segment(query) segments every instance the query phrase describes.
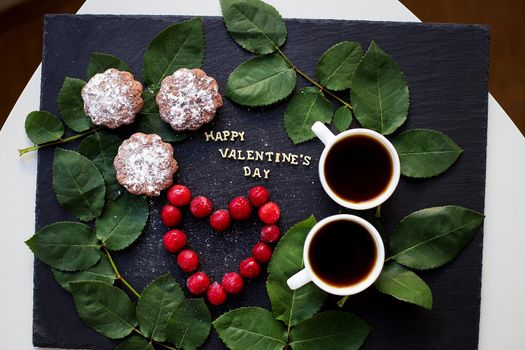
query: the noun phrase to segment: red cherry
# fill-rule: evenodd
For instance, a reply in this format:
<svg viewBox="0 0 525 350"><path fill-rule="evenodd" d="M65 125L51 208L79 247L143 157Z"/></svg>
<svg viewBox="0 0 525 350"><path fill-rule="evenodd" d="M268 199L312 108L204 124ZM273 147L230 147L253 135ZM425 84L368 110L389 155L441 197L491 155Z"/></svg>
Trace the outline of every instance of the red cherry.
<svg viewBox="0 0 525 350"><path fill-rule="evenodd" d="M215 305L219 305L223 304L226 300L227 299L227 295L223 287L217 282L215 282L211 284L207 290L207 298L210 304Z"/></svg>
<svg viewBox="0 0 525 350"><path fill-rule="evenodd" d="M181 250L185 246L187 242L187 238L184 232L180 230L170 230L165 233L163 239L163 243L166 250L171 253L175 253Z"/></svg>
<svg viewBox="0 0 525 350"><path fill-rule="evenodd" d="M204 273L202 272L197 272L190 276L187 280L187 287L190 292L195 295L201 295L206 292L207 288L209 287L210 283L209 277Z"/></svg>
<svg viewBox="0 0 525 350"><path fill-rule="evenodd" d="M257 262L253 257L251 257L244 260L240 263L240 274L244 277L251 279L255 278L260 274L261 270L260 266Z"/></svg>
<svg viewBox="0 0 525 350"><path fill-rule="evenodd" d="M262 221L266 224L272 224L276 223L279 219L280 215L280 209L278 205L273 202L269 202L260 207L258 211L258 215L261 221Z"/></svg>
<svg viewBox="0 0 525 350"><path fill-rule="evenodd" d="M222 282L222 286L227 293L232 295L239 294L243 289L244 285L244 281L242 277L239 273L233 272L229 272L231 273L226 273L223 277Z"/></svg>
<svg viewBox="0 0 525 350"><path fill-rule="evenodd" d="M165 204L167 205L164 205L161 211L161 219L164 225L168 227L172 227L176 226L180 223L182 219L182 215L179 209L176 207L170 204Z"/></svg>
<svg viewBox="0 0 525 350"><path fill-rule="evenodd" d="M221 209L219 210L214 212L210 217L210 224L213 229L219 232L221 232L227 230L231 225L231 217L229 211L225 209Z"/></svg>
<svg viewBox="0 0 525 350"><path fill-rule="evenodd" d="M167 192L167 198L169 202L173 205L178 206L185 206L189 204L191 199L191 191L185 186L177 184L177 185L172 186Z"/></svg>
<svg viewBox="0 0 525 350"><path fill-rule="evenodd" d="M211 200L206 197L202 196L197 196L191 200L190 207L190 211L192 215L198 218L202 218L206 217L211 214L213 208L213 204Z"/></svg>
<svg viewBox="0 0 525 350"><path fill-rule="evenodd" d="M248 219L252 211L252 208L249 201L246 197L240 196L233 199L229 204L228 208L233 219L241 221Z"/></svg>
<svg viewBox="0 0 525 350"><path fill-rule="evenodd" d="M185 272L191 272L197 269L197 268L199 264L199 259L198 255L195 251L186 249L180 252L177 257L177 263L181 269Z"/></svg>
<svg viewBox="0 0 525 350"><path fill-rule="evenodd" d="M269 192L265 187L261 186L255 186L249 190L248 197L250 201L251 204L255 207L259 207L266 203L268 201L270 196Z"/></svg>
<svg viewBox="0 0 525 350"><path fill-rule="evenodd" d="M273 252L271 247L267 244L263 242L258 242L260 243L255 244L253 248L252 249L252 255L258 262L263 263L270 261Z"/></svg>
<svg viewBox="0 0 525 350"><path fill-rule="evenodd" d="M269 243L273 243L277 241L279 238L280 234L280 230L278 226L274 224L270 225L265 225L261 230L261 241Z"/></svg>

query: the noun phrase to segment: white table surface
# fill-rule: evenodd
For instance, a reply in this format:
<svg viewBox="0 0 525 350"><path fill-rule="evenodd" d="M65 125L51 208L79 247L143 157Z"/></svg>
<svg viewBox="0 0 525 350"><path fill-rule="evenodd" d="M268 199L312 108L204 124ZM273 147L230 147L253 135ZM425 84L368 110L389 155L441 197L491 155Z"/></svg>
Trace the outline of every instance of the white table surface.
<svg viewBox="0 0 525 350"><path fill-rule="evenodd" d="M485 212L486 216L483 258L481 316L479 346L481 350L499 349L512 350L525 348L525 262L523 251L525 247L525 234L521 215L525 215L525 161L525 143L523 137L499 104L489 94L487 169ZM36 152L19 158L16 150L30 145L23 128L26 114L39 108L41 70L39 66L28 83L0 132L1 198L0 222L2 222L0 260L0 350L32 349L32 290L33 256L23 242L34 233L34 211L36 176ZM284 17L412 21L420 21L397 0L268 0ZM147 14L178 15L220 15L219 0L186 1L180 0L87 0L78 13L85 14Z"/></svg>

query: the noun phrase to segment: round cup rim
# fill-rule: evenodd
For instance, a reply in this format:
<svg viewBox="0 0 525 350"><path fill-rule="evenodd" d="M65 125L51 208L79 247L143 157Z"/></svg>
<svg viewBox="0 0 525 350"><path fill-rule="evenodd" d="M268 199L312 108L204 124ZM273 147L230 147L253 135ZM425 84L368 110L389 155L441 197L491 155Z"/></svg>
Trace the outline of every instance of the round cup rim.
<svg viewBox="0 0 525 350"><path fill-rule="evenodd" d="M313 283L323 290L331 294L343 296L356 294L363 291L372 285L380 275L384 264L385 255L384 244L382 238L376 228L366 220L354 215L348 214L337 214L325 218L314 225L308 234L303 247L303 259L306 271ZM319 278L313 271L308 256L310 245L313 238L320 228L329 223L342 219L348 220L362 225L372 237L375 243L377 252L376 262L372 270L369 274L366 279L354 285L345 287L335 287L328 284Z"/></svg>
<svg viewBox="0 0 525 350"><path fill-rule="evenodd" d="M330 198L340 205L350 209L359 210L364 210L373 208L378 206L385 202L394 192L399 182L400 176L400 162L398 153L392 143L382 135L370 129L358 128L354 128L343 132L334 136L329 144L325 145L319 161L318 171L321 184L326 193L330 196ZM388 185L386 190L376 197L370 200L364 202L356 203L344 200L334 193L326 181L324 170L324 165L328 154L333 145L348 135L367 135L372 137L385 146L393 162L393 172L392 177Z"/></svg>

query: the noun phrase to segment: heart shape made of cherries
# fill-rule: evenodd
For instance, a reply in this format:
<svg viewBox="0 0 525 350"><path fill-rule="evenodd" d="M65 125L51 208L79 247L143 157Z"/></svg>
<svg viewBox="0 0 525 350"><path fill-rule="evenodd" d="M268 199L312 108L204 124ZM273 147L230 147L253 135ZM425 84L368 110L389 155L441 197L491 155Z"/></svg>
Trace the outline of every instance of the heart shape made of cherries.
<svg viewBox="0 0 525 350"><path fill-rule="evenodd" d="M256 186L251 188L248 193L248 197L242 196L236 197L229 202L228 209L220 209L213 212L213 203L208 197L198 196L192 198L190 190L185 185L175 184L167 192L168 203L163 206L161 212L161 219L164 225L171 228L163 237L163 245L167 251L177 255L177 264L184 272L194 273L187 278L186 285L190 293L198 296L205 294L209 303L213 305L219 305L224 303L229 295L235 295L241 293L244 287L244 278L253 279L261 274L261 265L269 262L272 256L273 250L271 244L276 243L280 237L280 229L276 224L280 217L280 207L274 202L269 201L270 197L269 191L264 186ZM201 271L195 272L199 266L199 256L194 250L184 249L188 242L188 236L181 230L175 228L182 222L182 214L180 208L188 206L190 213L195 217L201 219L209 218L210 226L217 232L224 232L230 228L233 220L244 221L249 218L254 208L256 208L259 219L265 224L261 230L260 242L256 243L252 249L252 256L240 261L239 272L229 272L224 275L221 283L217 282L210 283L208 275Z"/></svg>

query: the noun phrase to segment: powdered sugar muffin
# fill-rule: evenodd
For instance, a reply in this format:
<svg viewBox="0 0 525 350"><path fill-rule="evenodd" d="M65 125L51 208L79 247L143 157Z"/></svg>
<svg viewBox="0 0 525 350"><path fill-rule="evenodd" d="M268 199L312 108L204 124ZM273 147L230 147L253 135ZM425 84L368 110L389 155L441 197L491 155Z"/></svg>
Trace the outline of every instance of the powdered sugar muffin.
<svg viewBox="0 0 525 350"><path fill-rule="evenodd" d="M160 89L156 97L156 101L159 107L160 115L163 120L170 124L173 129L177 131L190 130L195 130L199 128L203 125L212 121L217 109L223 104L221 96L218 92L218 85L214 78L209 77L200 69L193 69L181 68L172 75L163 79Z"/></svg>
<svg viewBox="0 0 525 350"><path fill-rule="evenodd" d="M137 113L143 108L143 101L141 97L142 91L142 86L140 82L136 81L131 73L111 68L104 72L94 75L83 88L81 93L84 103L84 110L87 116L89 116L95 125L103 125L113 129L126 124L131 124L134 120Z"/></svg>
<svg viewBox="0 0 525 350"><path fill-rule="evenodd" d="M120 145L117 155L114 160L117 181L131 193L136 195L159 196L161 191L171 186L174 174L178 169L177 161L173 157L173 147L168 143L163 142L160 136L152 134L135 133Z"/></svg>

